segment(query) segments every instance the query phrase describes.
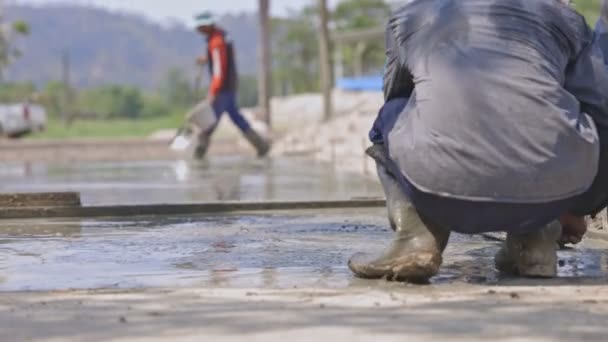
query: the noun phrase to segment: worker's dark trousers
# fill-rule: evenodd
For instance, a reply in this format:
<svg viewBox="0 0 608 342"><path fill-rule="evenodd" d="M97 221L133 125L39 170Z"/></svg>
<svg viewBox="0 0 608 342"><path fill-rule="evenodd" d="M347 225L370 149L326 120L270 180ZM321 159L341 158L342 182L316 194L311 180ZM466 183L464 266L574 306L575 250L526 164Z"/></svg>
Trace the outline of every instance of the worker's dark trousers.
<svg viewBox="0 0 608 342"><path fill-rule="evenodd" d="M602 210L608 203L608 129L599 129L601 146L599 171L591 188L583 195L562 200L544 203L515 203L471 201L449 198L420 191L410 182L403 175L395 163L389 158L377 161L388 170L398 182L402 190L416 209L430 221L439 226L452 231L468 234L472 234L495 231L503 231L515 233L523 233L541 228L568 212L581 216L594 214ZM370 138L374 144L385 149L387 156L389 143L399 143L387 141L387 137L399 115L404 115L403 110L407 102L407 98L398 98L389 101L384 105L379 114L370 133Z"/></svg>
<svg viewBox="0 0 608 342"><path fill-rule="evenodd" d="M227 113L235 125L244 133L250 131L251 127L249 123L243 116L240 112L237 103L236 97L236 93L231 91L223 91L218 94L213 105L213 109L215 113L218 123L223 113ZM217 122L213 127L206 132L205 133L209 135L214 131L217 126Z"/></svg>

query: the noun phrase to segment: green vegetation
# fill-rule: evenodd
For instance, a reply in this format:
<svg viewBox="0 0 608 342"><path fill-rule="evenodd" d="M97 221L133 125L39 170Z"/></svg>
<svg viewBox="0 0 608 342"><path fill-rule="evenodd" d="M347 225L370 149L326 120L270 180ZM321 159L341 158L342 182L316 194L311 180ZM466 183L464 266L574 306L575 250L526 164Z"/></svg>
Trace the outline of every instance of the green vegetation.
<svg viewBox="0 0 608 342"><path fill-rule="evenodd" d="M171 70L159 90L146 92L131 86L113 85L94 87L76 92L57 81L49 82L44 88L39 90L31 83L0 83L0 103L21 102L31 99L43 105L47 111L49 120L47 130L33 137L38 138L106 137L147 136L159 130L179 127L188 109L198 101L203 99L206 89L190 83L179 71ZM247 89L239 93L239 102L245 106L253 106L257 100L256 81L254 77L243 77L241 81L241 89Z"/></svg>
<svg viewBox="0 0 608 342"><path fill-rule="evenodd" d="M596 21L599 16L599 13L601 5L601 0L578 0L574 1L576 9L585 16L589 25L594 26Z"/></svg>
<svg viewBox="0 0 608 342"><path fill-rule="evenodd" d="M382 0L351 0L339 3L334 12L332 17L337 31L361 30L362 29L379 27L383 26L391 11L390 7ZM375 43L364 42L342 47L342 52L346 74L364 74L376 72L380 72L384 63L385 58L384 49L384 40ZM357 65L357 58L361 58L361 65Z"/></svg>
<svg viewBox="0 0 608 342"><path fill-rule="evenodd" d="M0 103L20 102L25 100L31 96L32 94L36 92L36 88L34 84L29 82L27 83L0 83Z"/></svg>
<svg viewBox="0 0 608 342"><path fill-rule="evenodd" d="M175 98L162 91L154 92L143 92L139 89L134 87L117 85L94 87L75 93L60 82L49 82L45 88L39 91L31 83L12 83L0 85L0 102L20 102L31 99L41 104L46 108L48 115L48 123L47 130L35 136L42 138L99 137L145 136L161 129L178 127L181 123L184 114L195 99L191 91L187 98L181 97Z"/></svg>
<svg viewBox="0 0 608 342"><path fill-rule="evenodd" d="M308 7L301 11L292 13L289 19L278 19L273 23L275 46L273 52L276 66L273 71L274 85L279 89L275 89L274 93L283 95L311 91L317 91L319 88L318 63L318 45L314 21L316 13L314 8Z"/></svg>
<svg viewBox="0 0 608 342"><path fill-rule="evenodd" d="M25 22L20 20L12 22L5 26L5 22L0 11L0 78L8 66L13 60L21 56L21 51L15 48L13 44L16 36L27 36L30 32L29 26Z"/></svg>
<svg viewBox="0 0 608 342"><path fill-rule="evenodd" d="M176 112L162 117L158 117L142 120L120 119L101 120L97 119L93 120L81 120L75 121L69 126L65 125L62 121L55 119L50 120L46 131L36 135L35 138L41 138L46 139L87 137L94 138L135 137L145 137L163 129L178 127L182 123L183 116L183 112Z"/></svg>
<svg viewBox="0 0 608 342"><path fill-rule="evenodd" d="M317 10L315 6L309 6L298 11L292 12L287 19L276 19L273 24L275 45L274 54L275 63L274 76L275 94L288 94L319 91L318 60L318 46L316 26L317 16ZM331 25L339 31L370 28L382 26L391 11L385 0L342 0L330 15ZM362 43L358 45L337 47L341 49L346 74L362 74L381 70L384 60L383 41L374 44ZM355 63L357 54L361 56L361 66Z"/></svg>

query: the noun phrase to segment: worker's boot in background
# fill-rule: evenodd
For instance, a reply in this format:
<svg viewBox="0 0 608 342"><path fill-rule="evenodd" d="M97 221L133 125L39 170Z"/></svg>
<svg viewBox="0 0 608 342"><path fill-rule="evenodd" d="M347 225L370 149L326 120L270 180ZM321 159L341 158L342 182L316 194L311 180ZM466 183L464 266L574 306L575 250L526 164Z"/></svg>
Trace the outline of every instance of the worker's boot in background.
<svg viewBox="0 0 608 342"><path fill-rule="evenodd" d="M524 234L518 234L508 233L506 241L495 257L495 263L498 270L505 274L527 277L534 277L549 278L557 276L557 250L558 246L557 242L561 235L562 228L559 222L555 221L539 230Z"/></svg>
<svg viewBox="0 0 608 342"><path fill-rule="evenodd" d="M406 281L416 283L427 283L430 278L437 274L442 263L442 254L447 244L451 232L424 221L404 194L397 182L386 170L382 165L378 164L378 174L386 195L389 220L392 228L396 233L395 238L387 252L381 256L375 258L363 253L355 254L349 261L349 267L358 277L370 279L378 279L383 278L396 281Z"/></svg>
<svg viewBox="0 0 608 342"><path fill-rule="evenodd" d="M256 149L258 157L265 157L269 152L271 147L270 143L263 138L253 129L250 129L244 133L246 138L252 146Z"/></svg>
<svg viewBox="0 0 608 342"><path fill-rule="evenodd" d="M210 134L203 132L198 135L198 140L197 145L194 151L194 158L200 160L204 159L207 153L210 143Z"/></svg>

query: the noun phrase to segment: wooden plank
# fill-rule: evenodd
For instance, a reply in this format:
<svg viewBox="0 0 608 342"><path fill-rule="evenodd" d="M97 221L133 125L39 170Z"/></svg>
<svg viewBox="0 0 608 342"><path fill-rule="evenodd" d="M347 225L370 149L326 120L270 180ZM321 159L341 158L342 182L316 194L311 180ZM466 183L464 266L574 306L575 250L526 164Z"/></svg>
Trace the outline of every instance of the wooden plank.
<svg viewBox="0 0 608 342"><path fill-rule="evenodd" d="M4 194L0 194L0 208L11 208L34 207L77 207L81 205L80 194L75 192L52 192L50 193L24 193Z"/></svg>

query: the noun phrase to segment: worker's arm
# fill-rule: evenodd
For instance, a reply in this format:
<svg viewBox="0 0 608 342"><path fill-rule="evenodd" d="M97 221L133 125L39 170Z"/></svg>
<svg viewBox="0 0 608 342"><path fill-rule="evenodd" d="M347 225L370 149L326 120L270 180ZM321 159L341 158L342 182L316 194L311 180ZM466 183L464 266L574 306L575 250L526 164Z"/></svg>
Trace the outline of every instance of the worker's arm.
<svg viewBox="0 0 608 342"><path fill-rule="evenodd" d="M604 62L603 54L597 45L593 43L593 35L590 29L587 29L584 42L581 49L578 54L570 64L566 71L565 89L575 96L581 104L581 111L591 116L597 126L603 128L608 128L608 69Z"/></svg>
<svg viewBox="0 0 608 342"><path fill-rule="evenodd" d="M390 21L387 27L385 38L386 54L386 62L384 72L383 86L385 101L387 102L395 98L402 98L410 96L414 88L413 77L410 72L402 63L400 56L400 49L391 27Z"/></svg>
<svg viewBox="0 0 608 342"><path fill-rule="evenodd" d="M211 81L209 89L208 100L212 103L219 93L225 81L227 74L227 48L225 40L222 36L218 36L210 41L210 49L213 68L212 69Z"/></svg>
<svg viewBox="0 0 608 342"><path fill-rule="evenodd" d="M205 54L200 56L196 59L196 63L201 66L205 65L208 61L208 56Z"/></svg>

